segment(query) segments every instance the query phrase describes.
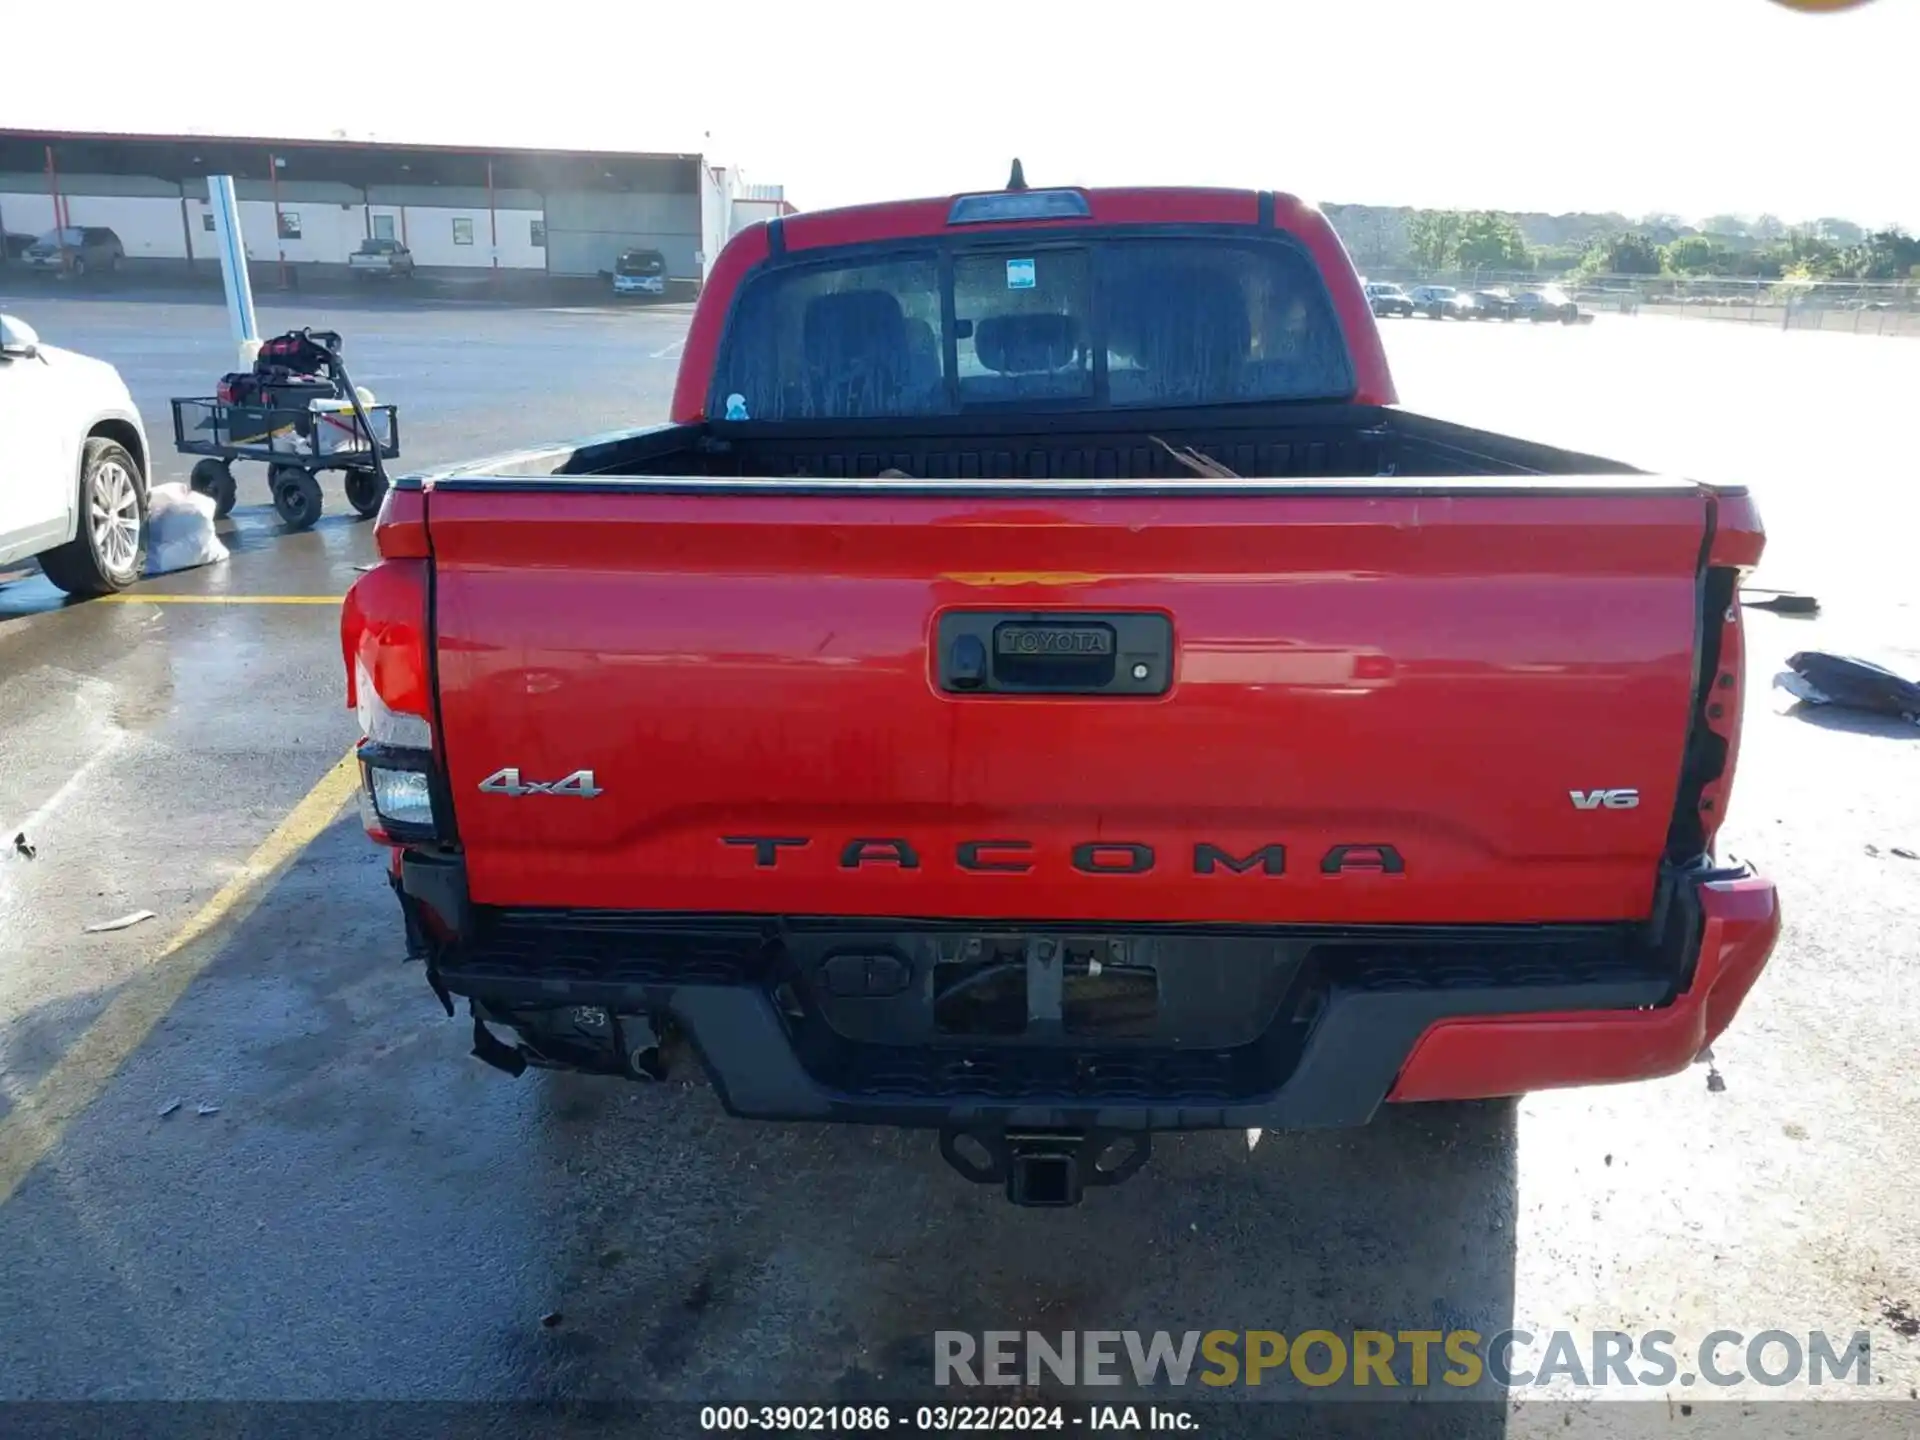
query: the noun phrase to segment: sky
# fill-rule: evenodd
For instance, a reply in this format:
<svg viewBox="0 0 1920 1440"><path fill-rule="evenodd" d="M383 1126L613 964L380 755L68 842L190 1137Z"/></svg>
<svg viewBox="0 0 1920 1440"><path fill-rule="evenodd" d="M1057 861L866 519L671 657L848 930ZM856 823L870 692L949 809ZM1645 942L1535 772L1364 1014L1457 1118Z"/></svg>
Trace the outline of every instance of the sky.
<svg viewBox="0 0 1920 1440"><path fill-rule="evenodd" d="M1017 154L1032 184L1213 184L1289 191L1312 201L1517 210L1775 214L1791 221L1827 216L1920 229L1920 174L1910 93L1920 52L1920 0L1873 0L1841 13L1801 14L1774 0L1254 0L1094 4L1081 1L745 0L708 4L407 0L286 11L259 45L258 21L135 0L85 0L85 63L67 6L0 0L0 127L356 138L703 153L785 191L802 209L1000 186Z"/></svg>

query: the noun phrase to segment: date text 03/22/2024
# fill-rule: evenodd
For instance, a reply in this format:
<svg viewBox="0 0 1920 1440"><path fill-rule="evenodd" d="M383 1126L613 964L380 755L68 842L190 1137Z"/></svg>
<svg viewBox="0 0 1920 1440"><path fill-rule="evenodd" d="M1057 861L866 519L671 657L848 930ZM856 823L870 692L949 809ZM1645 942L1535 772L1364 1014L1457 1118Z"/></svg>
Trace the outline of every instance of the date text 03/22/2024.
<svg viewBox="0 0 1920 1440"><path fill-rule="evenodd" d="M700 1429L708 1433L788 1434L870 1432L1002 1434L1032 1432L1096 1431L1193 1433L1199 1424L1189 1411L1162 1406L1096 1405L1069 1408L1058 1405L942 1405L894 1406L879 1404L858 1406L705 1406L700 1412Z"/></svg>

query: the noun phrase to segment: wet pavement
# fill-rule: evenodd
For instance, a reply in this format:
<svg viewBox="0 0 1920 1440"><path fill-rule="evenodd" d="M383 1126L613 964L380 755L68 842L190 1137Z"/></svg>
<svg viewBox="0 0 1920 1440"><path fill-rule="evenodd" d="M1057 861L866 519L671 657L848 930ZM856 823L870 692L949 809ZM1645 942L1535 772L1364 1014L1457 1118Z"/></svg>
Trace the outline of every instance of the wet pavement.
<svg viewBox="0 0 1920 1440"><path fill-rule="evenodd" d="M1889 567L1920 519L1865 416L1913 377L1906 342L1763 335L1605 319L1577 330L1387 325L1408 404L1712 478L1752 478L1785 560L1770 581L1820 590L1818 620L1752 614L1748 727L1726 844L1782 883L1788 927L1775 961L1715 1057L1725 1090L1709 1091L1705 1068L1642 1086L1388 1113L1365 1131L1163 1138L1143 1174L1069 1212L1019 1211L948 1172L925 1135L733 1122L691 1077L652 1087L485 1069L402 957L397 914L354 815L285 827L350 746L332 605L249 602L339 594L371 556L369 527L339 504L313 533L282 534L256 475L228 532L229 563L142 586L132 600L67 605L36 576L0 585L0 840L24 827L38 855L0 858L0 1397L489 1399L532 1396L819 1400L923 1393L936 1329L1670 1328L1685 1342L1714 1328L1873 1331L1876 1399L1920 1383L1920 1343L1900 1319L1920 1305L1919 865L1892 852L1920 848L1920 732L1778 713L1763 681L1794 648L1855 647L1920 673L1920 578ZM372 308L333 313L361 383L403 406L408 462L430 463L663 416L685 313ZM227 367L223 312L213 305L66 301L26 314L44 336L120 363L164 449L164 402ZM112 934L84 927L142 908L156 917ZM1691 402L1665 388L1667 373L1695 375ZM310 319L263 303L263 328ZM240 901L250 863L271 877Z"/></svg>

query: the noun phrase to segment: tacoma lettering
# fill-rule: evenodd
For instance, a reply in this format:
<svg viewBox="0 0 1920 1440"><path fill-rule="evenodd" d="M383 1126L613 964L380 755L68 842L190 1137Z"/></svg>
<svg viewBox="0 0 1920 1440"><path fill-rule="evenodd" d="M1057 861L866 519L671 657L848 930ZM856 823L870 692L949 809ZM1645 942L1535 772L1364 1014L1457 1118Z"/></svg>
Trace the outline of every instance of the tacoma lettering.
<svg viewBox="0 0 1920 1440"><path fill-rule="evenodd" d="M1285 873L1285 846L1278 844L1270 844L1243 858L1237 858L1227 851L1210 843L1202 842L1195 846L1193 870L1198 874L1212 874L1218 866L1237 874L1247 874L1257 867L1266 875L1277 876Z"/></svg>
<svg viewBox="0 0 1920 1440"><path fill-rule="evenodd" d="M1075 869L1090 874L1124 874L1145 873L1153 868L1156 857L1152 847L1139 844L1112 842L1087 842L1073 848L1072 862Z"/></svg>
<svg viewBox="0 0 1920 1440"><path fill-rule="evenodd" d="M975 872L996 873L1023 873L1032 869L1032 860L1017 857L1032 851L1030 842L1019 840L979 840L960 842L956 849L956 864L962 869ZM998 859L990 852L999 852Z"/></svg>
<svg viewBox="0 0 1920 1440"><path fill-rule="evenodd" d="M867 864L886 864L902 869L918 869L920 863L917 853L905 839L863 838L849 841L843 850L840 862L842 868L854 869Z"/></svg>
<svg viewBox="0 0 1920 1440"><path fill-rule="evenodd" d="M1324 874L1399 874L1404 872L1404 864L1397 850L1389 844L1338 845L1329 850L1323 859L1321 869Z"/></svg>
<svg viewBox="0 0 1920 1440"><path fill-rule="evenodd" d="M1287 845L1276 841L1243 850L1203 841L1192 846L1191 869L1193 874L1280 877L1286 875ZM1090 875L1141 875L1154 871L1159 861L1155 847L1141 842L1103 840L1081 842L1068 847L1066 859L1073 870ZM1028 874L1037 868L1036 842L1018 838L999 837L959 841L954 850L954 868L974 874ZM922 868L920 849L905 837L858 837L843 842L838 852L838 867L849 870L877 867L915 871ZM1385 844L1337 844L1325 852L1318 869L1325 875L1402 874L1406 864L1395 846ZM753 851L755 868L777 868L787 851L811 848L814 836L721 836L721 844Z"/></svg>
<svg viewBox="0 0 1920 1440"><path fill-rule="evenodd" d="M761 868L772 868L777 865L778 853L782 847L803 848L811 843L808 838L782 837L722 836L722 843L727 846L750 847L755 851L755 864Z"/></svg>

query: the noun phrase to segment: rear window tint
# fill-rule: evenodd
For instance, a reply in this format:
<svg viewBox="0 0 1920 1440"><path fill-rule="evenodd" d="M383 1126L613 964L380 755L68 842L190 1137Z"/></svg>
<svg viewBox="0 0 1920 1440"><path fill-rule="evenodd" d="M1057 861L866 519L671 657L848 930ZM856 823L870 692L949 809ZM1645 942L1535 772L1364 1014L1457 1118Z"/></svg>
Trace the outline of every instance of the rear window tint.
<svg viewBox="0 0 1920 1440"><path fill-rule="evenodd" d="M876 254L768 269L748 280L729 320L708 413L716 420L884 419L1011 405L1036 409L1156 407L1349 398L1354 385L1345 339L1312 259L1292 243L1268 239L1134 236L1019 248L1005 239L954 249L949 265L938 252Z"/></svg>
<svg viewBox="0 0 1920 1440"><path fill-rule="evenodd" d="M935 413L945 408L939 263L932 254L782 270L757 276L746 286L733 312L711 412L714 419L880 418Z"/></svg>
<svg viewBox="0 0 1920 1440"><path fill-rule="evenodd" d="M1089 252L1081 247L1038 251L1030 249L959 254L954 261L955 370L961 404L1054 400L1087 400L1093 397L1094 375Z"/></svg>
<svg viewBox="0 0 1920 1440"><path fill-rule="evenodd" d="M1102 271L1111 404L1169 406L1254 401L1346 398L1353 387L1345 340L1311 259L1292 247L1271 244L1238 246L1202 241L1151 241L1108 246Z"/></svg>

